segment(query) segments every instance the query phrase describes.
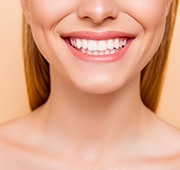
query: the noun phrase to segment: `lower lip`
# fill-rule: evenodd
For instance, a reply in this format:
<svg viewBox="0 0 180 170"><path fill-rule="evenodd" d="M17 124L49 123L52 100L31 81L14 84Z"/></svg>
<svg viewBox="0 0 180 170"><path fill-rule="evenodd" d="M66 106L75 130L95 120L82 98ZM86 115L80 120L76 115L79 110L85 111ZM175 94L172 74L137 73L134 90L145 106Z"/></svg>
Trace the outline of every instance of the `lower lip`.
<svg viewBox="0 0 180 170"><path fill-rule="evenodd" d="M117 52L113 54L103 55L89 55L85 53L83 53L70 45L68 41L66 39L65 41L68 47L73 55L74 56L79 59L83 60L87 62L95 62L97 63L106 62L104 63L109 62L114 62L119 60L123 58L128 50L133 41L133 39L130 40L129 39L125 47L121 49Z"/></svg>

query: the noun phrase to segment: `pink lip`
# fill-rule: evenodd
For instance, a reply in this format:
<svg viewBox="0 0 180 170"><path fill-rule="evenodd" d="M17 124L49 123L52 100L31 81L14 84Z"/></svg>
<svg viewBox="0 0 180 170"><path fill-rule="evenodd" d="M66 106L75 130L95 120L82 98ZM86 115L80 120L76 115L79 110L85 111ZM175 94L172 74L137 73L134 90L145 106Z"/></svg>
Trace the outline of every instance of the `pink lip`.
<svg viewBox="0 0 180 170"><path fill-rule="evenodd" d="M99 32L81 31L83 32L73 32L64 34L61 36L63 39L71 37L72 38L88 39L97 40L104 40L116 38L127 38L127 37L131 39L135 38L137 36L129 33L115 31Z"/></svg>
<svg viewBox="0 0 180 170"><path fill-rule="evenodd" d="M97 62L95 63L104 62L114 62L121 59L125 55L129 48L136 36L128 33L122 32L117 32L111 31L98 33L94 32L84 31L82 32L73 32L65 34L64 33L61 37L65 40L65 42L73 55L74 56L79 59L89 62ZM117 53L105 55L91 55L83 53L72 46L70 44L68 39L70 38L88 39L99 40L104 40L116 38L128 38L128 42L124 48L120 49Z"/></svg>

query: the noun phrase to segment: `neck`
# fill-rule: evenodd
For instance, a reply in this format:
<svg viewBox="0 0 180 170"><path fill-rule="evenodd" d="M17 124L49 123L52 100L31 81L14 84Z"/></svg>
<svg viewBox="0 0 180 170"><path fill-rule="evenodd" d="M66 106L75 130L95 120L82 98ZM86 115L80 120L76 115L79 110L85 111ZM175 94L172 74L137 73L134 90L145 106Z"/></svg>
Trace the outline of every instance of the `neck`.
<svg viewBox="0 0 180 170"><path fill-rule="evenodd" d="M110 143L115 146L120 140L123 148L130 142L135 141L137 138L138 131L140 131L140 126L142 123L142 109L144 106L141 101L139 89L139 85L140 79L137 77L124 87L112 93L99 95L95 94L88 94L70 86L63 81L59 81L55 80L52 75L51 89L51 93L48 102L44 106L46 109L46 115L45 125L49 131L58 136L68 139L68 141L73 141L73 144L76 149L83 146L94 145L91 147L95 147L98 145L106 146Z"/></svg>

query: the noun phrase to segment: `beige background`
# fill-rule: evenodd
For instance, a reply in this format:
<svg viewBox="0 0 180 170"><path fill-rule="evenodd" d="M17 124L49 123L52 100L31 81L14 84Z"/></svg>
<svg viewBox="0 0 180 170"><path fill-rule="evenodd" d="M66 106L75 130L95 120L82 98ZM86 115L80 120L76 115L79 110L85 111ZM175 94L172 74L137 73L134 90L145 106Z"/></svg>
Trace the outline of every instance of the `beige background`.
<svg viewBox="0 0 180 170"><path fill-rule="evenodd" d="M21 12L20 5L19 1L14 0L10 1L4 0L0 0L0 123L4 122L29 112L24 76L23 67L23 62L21 50ZM180 66L180 32L177 31L180 29L180 11L178 15L175 32L173 40L167 74L164 87L160 105L158 113L161 117L170 123L180 128Z"/></svg>

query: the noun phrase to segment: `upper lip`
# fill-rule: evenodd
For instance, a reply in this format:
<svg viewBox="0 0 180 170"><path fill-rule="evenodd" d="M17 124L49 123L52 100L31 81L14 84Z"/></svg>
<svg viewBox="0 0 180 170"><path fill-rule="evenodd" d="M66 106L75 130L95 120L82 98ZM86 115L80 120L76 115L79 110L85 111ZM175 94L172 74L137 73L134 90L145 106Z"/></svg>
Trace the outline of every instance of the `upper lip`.
<svg viewBox="0 0 180 170"><path fill-rule="evenodd" d="M77 32L72 32L63 34L60 36L64 39L73 38L85 39L98 40L104 40L118 38L125 38L132 39L136 37L137 36L129 33L116 31L97 32L87 31L79 31Z"/></svg>

